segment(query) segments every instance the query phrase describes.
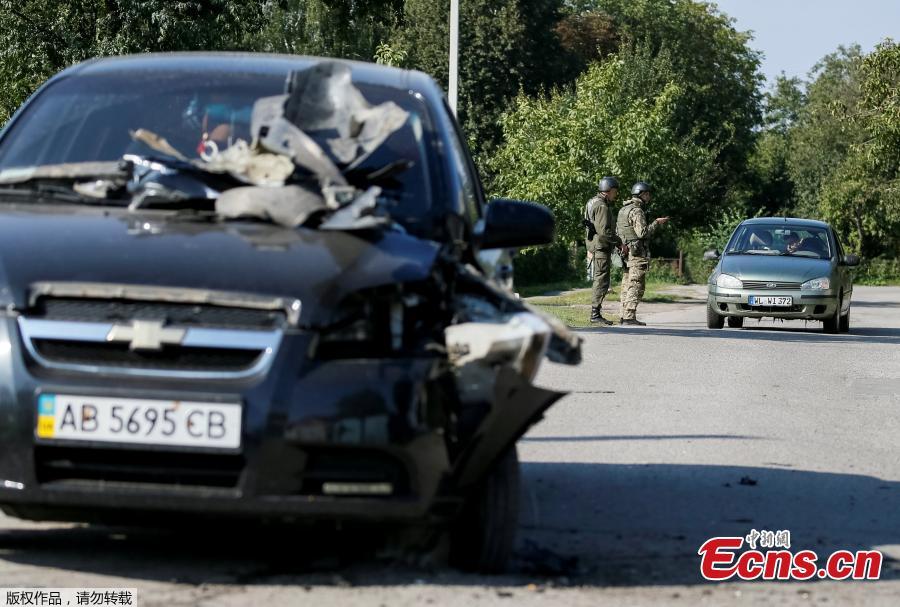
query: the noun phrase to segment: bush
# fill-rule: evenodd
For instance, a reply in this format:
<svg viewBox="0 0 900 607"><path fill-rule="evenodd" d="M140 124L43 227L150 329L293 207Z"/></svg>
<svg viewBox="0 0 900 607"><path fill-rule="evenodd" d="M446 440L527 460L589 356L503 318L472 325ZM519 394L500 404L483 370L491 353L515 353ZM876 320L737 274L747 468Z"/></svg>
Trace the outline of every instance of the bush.
<svg viewBox="0 0 900 607"><path fill-rule="evenodd" d="M583 246L577 248L575 256L581 260L574 259L571 249L565 245L557 242L543 247L529 247L521 250L515 258L514 264L515 270L515 282L517 286L524 286L563 281L576 281L584 279L586 272L585 252Z"/></svg>
<svg viewBox="0 0 900 607"><path fill-rule="evenodd" d="M742 221L750 217L759 217L763 210L759 210L751 216L740 204L729 207L723 208L718 215L707 228L703 229L696 228L681 235L678 239L678 247L684 254L684 271L686 281L694 283L705 283L716 264L715 261L704 260L703 256L706 251L712 249L723 250L729 238L736 227Z"/></svg>
<svg viewBox="0 0 900 607"><path fill-rule="evenodd" d="M896 259L874 258L869 260L864 260L856 272L855 280L856 284L873 285L900 284L900 259Z"/></svg>
<svg viewBox="0 0 900 607"><path fill-rule="evenodd" d="M680 239L680 248L684 254L684 280L690 283L705 283L717 262L703 259L703 254L708 250L712 248L719 248L721 251L722 244L715 242L703 237L697 237L696 234Z"/></svg>
<svg viewBox="0 0 900 607"><path fill-rule="evenodd" d="M573 248L558 243L543 247L524 248L515 259L515 283L517 287L528 287L538 285L554 285L562 283L570 283L573 289L587 284L591 281L587 275L586 252L583 245ZM647 279L651 282L685 283L688 276L679 277L673 264L652 260ZM617 287L621 283L622 269L613 265L611 272L611 287ZM705 282L708 272L701 277L700 282Z"/></svg>
<svg viewBox="0 0 900 607"><path fill-rule="evenodd" d="M685 280L678 275L676 268L670 263L651 260L650 269L647 275L647 280L650 282L681 283Z"/></svg>

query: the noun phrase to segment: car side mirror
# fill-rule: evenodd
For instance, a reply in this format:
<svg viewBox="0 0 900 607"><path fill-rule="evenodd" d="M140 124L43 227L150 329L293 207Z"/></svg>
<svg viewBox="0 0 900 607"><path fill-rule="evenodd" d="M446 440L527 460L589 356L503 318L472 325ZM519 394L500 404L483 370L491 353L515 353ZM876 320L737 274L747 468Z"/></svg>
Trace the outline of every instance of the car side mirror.
<svg viewBox="0 0 900 607"><path fill-rule="evenodd" d="M546 206L535 203L502 198L492 200L487 206L485 217L476 227L475 231L480 249L513 248L546 244L553 242L555 231L555 222L552 212Z"/></svg>
<svg viewBox="0 0 900 607"><path fill-rule="evenodd" d="M843 265L853 267L860 265L860 257L855 254L848 254L844 256L842 261Z"/></svg>
<svg viewBox="0 0 900 607"><path fill-rule="evenodd" d="M720 258L720 252L716 249L710 249L705 252L703 256L703 260L716 261Z"/></svg>

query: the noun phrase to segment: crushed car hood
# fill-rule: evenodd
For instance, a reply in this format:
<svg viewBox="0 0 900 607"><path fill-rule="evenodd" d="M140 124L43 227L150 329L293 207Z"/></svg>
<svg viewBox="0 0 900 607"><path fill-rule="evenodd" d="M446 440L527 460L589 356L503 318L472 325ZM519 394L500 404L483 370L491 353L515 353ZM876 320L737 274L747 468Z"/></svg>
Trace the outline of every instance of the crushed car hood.
<svg viewBox="0 0 900 607"><path fill-rule="evenodd" d="M831 270L830 261L797 256L741 255L726 255L721 264L721 272L732 275L743 280L764 280L794 282L801 282L822 276L827 276Z"/></svg>
<svg viewBox="0 0 900 607"><path fill-rule="evenodd" d="M259 223L212 223L182 220L157 214L112 210L59 208L57 213L46 207L32 211L19 209L0 211L0 286L7 301L21 308L27 305L30 286L40 282L80 282L188 288L295 298L301 301L300 325L308 326L326 322L335 304L352 292L382 285L428 279L439 245L398 232L387 231L365 234L285 228Z"/></svg>

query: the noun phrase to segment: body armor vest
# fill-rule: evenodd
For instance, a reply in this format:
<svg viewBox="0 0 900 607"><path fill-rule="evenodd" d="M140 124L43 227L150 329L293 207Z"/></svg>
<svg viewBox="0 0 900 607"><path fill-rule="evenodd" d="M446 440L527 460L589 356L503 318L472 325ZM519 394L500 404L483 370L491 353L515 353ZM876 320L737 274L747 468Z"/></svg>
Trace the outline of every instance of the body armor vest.
<svg viewBox="0 0 900 607"><path fill-rule="evenodd" d="M619 212L617 218L617 225L616 229L619 236L624 242L628 243L640 240L644 240L639 238L628 220L628 216L631 211L636 208L633 202L627 202Z"/></svg>

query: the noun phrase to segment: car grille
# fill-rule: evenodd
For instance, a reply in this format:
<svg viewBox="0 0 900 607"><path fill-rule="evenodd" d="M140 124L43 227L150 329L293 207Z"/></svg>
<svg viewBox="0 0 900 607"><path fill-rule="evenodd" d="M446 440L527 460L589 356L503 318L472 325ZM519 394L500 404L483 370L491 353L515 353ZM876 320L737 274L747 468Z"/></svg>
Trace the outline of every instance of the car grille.
<svg viewBox="0 0 900 607"><path fill-rule="evenodd" d="M274 357L288 321L286 311L271 307L146 300L110 297L106 298L67 296L39 296L18 322L24 346L32 361L42 368L80 373L101 373L115 375L168 377L182 379L231 379L253 376L266 370Z"/></svg>
<svg viewBox="0 0 900 607"><path fill-rule="evenodd" d="M40 297L29 316L46 319L97 322L125 322L135 319L163 321L171 325L252 329L281 328L285 321L285 313L281 311L252 309L201 304L189 304L161 302Z"/></svg>
<svg viewBox="0 0 900 607"><path fill-rule="evenodd" d="M130 350L127 344L101 343L44 339L34 339L32 343L36 351L44 360L60 364L81 364L95 366L124 368L129 367L147 369L182 371L240 371L252 367L262 354L261 351L218 348L164 348L158 352L143 352Z"/></svg>
<svg viewBox="0 0 900 607"><path fill-rule="evenodd" d="M799 290L801 287L801 283L797 282L767 281L742 281L743 288L746 289L769 290Z"/></svg>
<svg viewBox="0 0 900 607"><path fill-rule="evenodd" d="M84 481L206 487L236 488L244 466L244 460L242 455L128 450L38 446L34 451L37 480L41 483L65 481Z"/></svg>

